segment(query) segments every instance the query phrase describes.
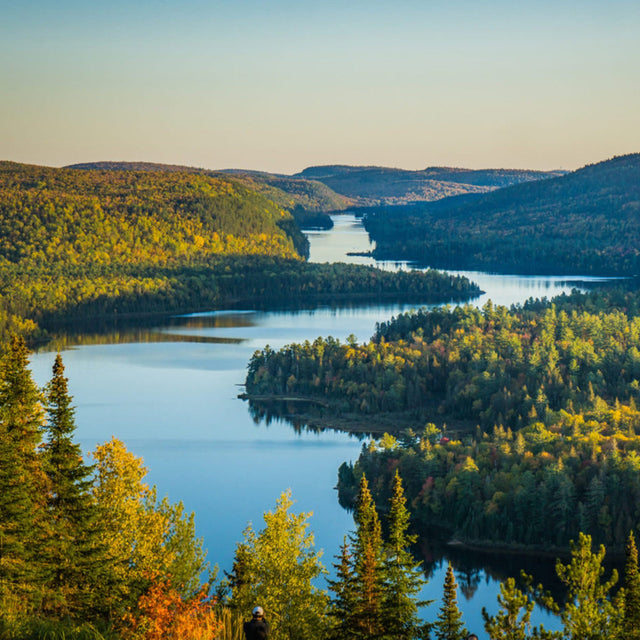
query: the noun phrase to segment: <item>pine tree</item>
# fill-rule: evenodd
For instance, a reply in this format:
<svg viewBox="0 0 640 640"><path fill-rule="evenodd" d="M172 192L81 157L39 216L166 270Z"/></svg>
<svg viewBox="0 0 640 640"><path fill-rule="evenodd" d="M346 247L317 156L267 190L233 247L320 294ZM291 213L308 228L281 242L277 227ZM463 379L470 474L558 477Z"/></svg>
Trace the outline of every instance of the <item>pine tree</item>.
<svg viewBox="0 0 640 640"><path fill-rule="evenodd" d="M101 542L97 508L91 492L93 467L84 464L80 447L72 441L75 430L74 411L68 391L68 381L64 374L64 366L59 353L54 361L52 378L46 389L46 409L48 420L45 429L48 437L43 447L44 468L49 479L49 489L47 506L51 530L51 536L45 557L52 570L50 588L55 599L54 606L58 613L77 613L98 606L98 586L104 587L105 576L101 575L105 562L104 555L105 549Z"/></svg>
<svg viewBox="0 0 640 640"><path fill-rule="evenodd" d="M605 637L616 637L622 622L622 604L611 600L608 594L619 578L617 572L614 568L610 581L601 583L601 577L605 570L602 564L606 550L602 544L597 553L591 553L592 538L580 532L578 543L571 542L571 562L567 565L563 565L558 561L556 565L556 573L560 579L568 588L566 603L560 614L567 635L576 640Z"/></svg>
<svg viewBox="0 0 640 640"><path fill-rule="evenodd" d="M633 533L630 531L626 547L625 579L624 580L624 605L623 634L625 638L631 639L640 639L640 573L638 567L638 554Z"/></svg>
<svg viewBox="0 0 640 640"><path fill-rule="evenodd" d="M408 547L415 542L417 537L408 533L410 515L406 507L406 501L400 475L396 469L388 519L388 538L385 547L384 574L385 579L383 621L385 637L401 640L407 640L420 636L421 626L417 608L428 603L418 601L417 596L426 583L420 563L416 562Z"/></svg>
<svg viewBox="0 0 640 640"><path fill-rule="evenodd" d="M352 613L352 622L355 635L359 638L375 639L384 636L384 581L381 526L365 475L362 475L354 516L356 530L352 537L354 580L357 595Z"/></svg>
<svg viewBox="0 0 640 640"><path fill-rule="evenodd" d="M45 578L39 558L42 547L43 534L46 530L44 514L44 501L42 497L46 495L46 481L36 449L40 442L43 419L41 395L31 376L28 366L28 350L22 338L13 337L0 363L0 602L4 611L12 610L16 600L20 601L23 610L41 606Z"/></svg>
<svg viewBox="0 0 640 640"><path fill-rule="evenodd" d="M464 640L468 633L462 620L462 616L457 604L457 586L453 570L449 562L445 577L442 605L439 612L437 620L434 625L435 635L438 640Z"/></svg>
<svg viewBox="0 0 640 640"><path fill-rule="evenodd" d="M530 617L534 607L534 602L524 593L517 588L513 578L508 578L506 582L501 583L498 599L501 608L495 616L490 616L483 606L482 613L485 623L485 628L491 640L527 640L532 637L539 637L537 629L532 633ZM542 631L542 637L547 637Z"/></svg>

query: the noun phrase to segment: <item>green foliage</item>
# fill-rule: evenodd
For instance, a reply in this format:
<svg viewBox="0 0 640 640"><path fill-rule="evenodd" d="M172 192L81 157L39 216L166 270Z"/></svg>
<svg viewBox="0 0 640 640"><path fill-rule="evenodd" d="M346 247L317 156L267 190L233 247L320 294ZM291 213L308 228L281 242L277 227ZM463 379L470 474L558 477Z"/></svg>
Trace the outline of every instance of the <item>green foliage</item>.
<svg viewBox="0 0 640 640"><path fill-rule="evenodd" d="M386 630L384 613L385 582L381 525L368 485L366 476L362 475L354 515L356 528L351 540L353 551L353 577L357 595L354 607L350 613L351 624L358 638L378 638L383 636Z"/></svg>
<svg viewBox="0 0 640 640"><path fill-rule="evenodd" d="M275 510L264 513L265 527L257 533L250 524L245 530L243 542L239 543L236 549L233 573L228 581L231 589L230 606L241 615L245 615L257 605L261 605L271 626L270 636L275 640L300 640L310 637L322 636L326 631L328 623L326 615L328 603L327 594L312 583L327 571L320 561L321 553L314 550L313 534L307 530L310 513L293 514L289 511L293 504L291 492L287 491L280 496Z"/></svg>
<svg viewBox="0 0 640 640"><path fill-rule="evenodd" d="M12 332L35 338L62 322L86 320L104 316L121 316L194 311L251 300L266 304L290 304L299 300L376 298L385 296L405 299L418 296L428 300L461 299L478 290L467 281L437 273L396 275L353 265L305 265L300 258L308 252L308 243L289 213L248 187L226 176L198 172L105 170L85 171L39 167L0 161L0 340ZM247 184L258 184L252 177Z"/></svg>
<svg viewBox="0 0 640 640"><path fill-rule="evenodd" d="M607 299L599 293L589 311L585 310L592 298L579 296L560 300L560 310L548 303L508 309L487 304L481 311L470 306L409 312L379 326L374 338L365 344L328 338L257 352L250 361L246 384L250 397L290 395L317 400L323 415L360 414L373 424L387 412L386 425L398 421L415 429L411 437L383 438L378 445L363 452L354 470L342 465L339 475L339 500L352 508L360 474L373 478L377 502L385 503L396 467L401 471L415 523L424 530L437 525L465 540L489 544L540 545L563 548L583 530L618 552L624 548L628 531L634 529L640 515L640 415L637 408L640 371L640 316L618 310L600 311ZM431 422L434 418L457 426L444 435L414 426ZM637 308L638 292L623 297L629 310Z"/></svg>
<svg viewBox="0 0 640 640"><path fill-rule="evenodd" d="M361 475L354 514L356 528L350 539L350 545L344 542L336 569L336 579L328 582L333 595L330 614L335 620L331 638L384 638L400 640L411 640L423 636L424 628L418 616L418 607L428 603L418 601L417 595L426 582L419 565L412 557L408 547L415 539L407 533L409 517L399 476L396 476L388 517L388 533L386 541L382 541L381 524L365 476Z"/></svg>
<svg viewBox="0 0 640 640"><path fill-rule="evenodd" d="M434 625L435 636L437 640L466 640L468 633L462 619L462 615L457 605L457 586L451 564L448 565L444 583L442 604L437 619Z"/></svg>
<svg viewBox="0 0 640 640"><path fill-rule="evenodd" d="M75 430L74 411L68 391L68 384L61 357L58 353L53 368L53 376L45 391L47 422L45 426L46 440L41 449L44 468L48 478L47 518L49 525L49 535L44 553L51 575L47 585L49 602L47 606L48 610L56 615L77 616L104 610L101 597L93 588L104 580L106 562L98 518L98 510L91 494L92 478L92 468L84 464L80 447L72 441Z"/></svg>
<svg viewBox="0 0 640 640"><path fill-rule="evenodd" d="M388 524L385 548L384 569L385 583L383 603L385 637L401 640L411 640L420 636L422 629L417 608L428 603L418 601L418 595L426 582L421 564L415 561L409 547L416 542L417 536L408 534L410 515L406 507L406 500L400 476L396 469L387 519Z"/></svg>
<svg viewBox="0 0 640 640"><path fill-rule="evenodd" d="M46 569L37 561L47 529L44 499L47 493L47 481L36 449L40 442L43 422L42 395L32 379L28 366L28 351L22 338L13 337L0 362L0 618L13 607L6 603L17 598L25 611L41 607Z"/></svg>
<svg viewBox="0 0 640 640"><path fill-rule="evenodd" d="M556 568L557 575L568 590L566 603L560 612L560 617L563 623L565 637L575 640L596 640L606 637L617 637L623 622L624 608L620 598L612 600L610 594L612 588L618 580L617 572L613 569L611 578L603 584L601 578L604 572L602 564L605 554L605 549L602 545L596 553L591 552L592 541L590 536L581 533L577 543L571 542L571 561L567 566L557 561Z"/></svg>
<svg viewBox="0 0 640 640"><path fill-rule="evenodd" d="M624 577L624 609L623 632L625 637L629 640L640 638L640 575L638 567L638 553L633 532L630 531L625 552L626 559Z"/></svg>
<svg viewBox="0 0 640 640"><path fill-rule="evenodd" d="M114 438L99 446L91 453L95 461L95 480L92 488L99 516L101 533L104 538L110 573L110 587L105 598L110 606L114 608L133 605L155 576L167 577L170 587L185 597L199 591L201 574L208 568L202 546L202 540L195 537L194 515L185 513L182 503L171 504L166 497L158 501L155 488L143 482L146 472L141 459L128 452L121 441Z"/></svg>
<svg viewBox="0 0 640 640"><path fill-rule="evenodd" d="M529 638L549 640L553 638L559 638L560 634L546 631L542 626L540 629L531 627L531 614L535 605L534 601L530 598L528 593L524 593L517 588L513 578L508 578L506 582L501 583L498 598L498 603L501 608L496 615L489 615L487 611L483 606L482 614L485 621L485 628L491 640L528 640ZM597 637L607 637L605 636L593 636Z"/></svg>
<svg viewBox="0 0 640 640"><path fill-rule="evenodd" d="M477 197L447 198L438 202L370 211L365 217L365 226L376 244L375 256L380 258L413 260L436 267L481 269L510 273L586 273L636 275L640 269L640 216L640 154L632 154L588 166L567 175L508 187Z"/></svg>

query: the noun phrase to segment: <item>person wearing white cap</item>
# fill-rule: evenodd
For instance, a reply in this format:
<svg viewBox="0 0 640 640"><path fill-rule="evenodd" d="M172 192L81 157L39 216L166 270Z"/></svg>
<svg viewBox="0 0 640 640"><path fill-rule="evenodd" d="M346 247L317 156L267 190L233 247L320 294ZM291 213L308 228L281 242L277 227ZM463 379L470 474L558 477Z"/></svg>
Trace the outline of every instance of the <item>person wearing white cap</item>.
<svg viewBox="0 0 640 640"><path fill-rule="evenodd" d="M270 628L269 624L264 617L264 611L261 606L257 606L253 609L252 618L250 621L244 623L243 627L246 640L265 640L267 639Z"/></svg>

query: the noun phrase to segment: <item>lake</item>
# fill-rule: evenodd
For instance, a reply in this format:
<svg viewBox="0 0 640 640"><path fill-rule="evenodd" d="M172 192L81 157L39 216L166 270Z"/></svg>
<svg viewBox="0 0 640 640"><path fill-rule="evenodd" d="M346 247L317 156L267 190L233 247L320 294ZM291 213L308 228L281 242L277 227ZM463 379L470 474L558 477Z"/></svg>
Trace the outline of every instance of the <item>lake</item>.
<svg viewBox="0 0 640 640"><path fill-rule="evenodd" d="M363 442L341 432L297 433L284 422L255 423L248 412L248 405L238 398L252 353L268 344L275 349L286 344L331 335L343 341L351 333L364 342L374 333L375 324L418 305L389 304L335 309L327 306L305 311L217 311L171 319L150 330L113 333L62 349L62 353L76 410L77 439L86 452L115 435L131 452L143 458L148 469L148 483L157 485L159 496L168 495L172 502L182 501L188 511L195 511L198 535L203 537L210 561L229 571L234 551L248 522L260 530L264 511L273 509L280 494L290 487L297 511L313 512L310 522L318 548L324 549L324 564L330 568L345 534L353 528L352 516L339 507L335 487L339 464L357 458ZM459 602L468 628L483 638L484 634L480 612L483 606L496 611L499 579L518 572L521 565L534 572L549 571L550 562L459 553L452 557L461 587ZM481 305L489 298L500 305L524 302L528 297L554 296L592 278L521 277L464 272L487 292L472 302ZM309 232L312 262L343 261L373 264L370 258L345 254L370 250L369 238L354 215L339 215L331 232ZM433 571L424 597L438 600L427 612L429 620L436 617L444 578L442 551L429 548L423 552ZM37 383L43 385L50 377L55 353L45 348L32 356L32 370ZM383 263L382 268L408 268L404 263ZM549 616L538 611L537 620L549 624Z"/></svg>

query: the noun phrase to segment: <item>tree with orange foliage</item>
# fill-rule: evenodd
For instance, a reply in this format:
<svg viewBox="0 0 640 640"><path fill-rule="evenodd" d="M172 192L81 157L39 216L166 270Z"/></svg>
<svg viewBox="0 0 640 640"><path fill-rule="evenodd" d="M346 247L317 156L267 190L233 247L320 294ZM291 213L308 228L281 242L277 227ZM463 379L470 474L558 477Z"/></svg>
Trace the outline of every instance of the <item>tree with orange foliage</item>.
<svg viewBox="0 0 640 640"><path fill-rule="evenodd" d="M205 584L197 595L186 600L166 579L155 579L147 590L138 600L136 616L130 613L124 617L123 636L140 640L210 640L216 636L223 626L215 611L216 600L209 595L209 587Z"/></svg>

